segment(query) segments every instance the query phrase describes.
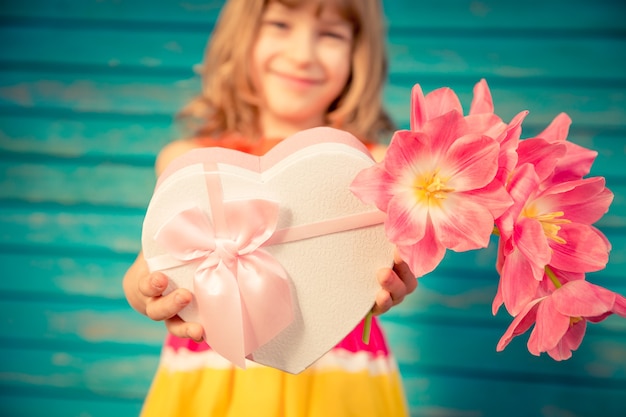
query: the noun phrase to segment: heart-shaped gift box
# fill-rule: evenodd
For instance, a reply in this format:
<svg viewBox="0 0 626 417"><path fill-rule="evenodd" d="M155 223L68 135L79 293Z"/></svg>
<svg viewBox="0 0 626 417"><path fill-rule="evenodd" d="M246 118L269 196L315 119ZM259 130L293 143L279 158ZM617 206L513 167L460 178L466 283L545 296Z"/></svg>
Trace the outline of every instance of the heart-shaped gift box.
<svg viewBox="0 0 626 417"><path fill-rule="evenodd" d="M143 251L151 270L163 270L171 280L168 292L180 286L194 292L194 300L179 314L184 320L203 323L205 338L215 351L240 366L245 366L244 358L292 373L299 373L332 348L354 329L372 307L379 287L375 271L392 263L393 246L384 235L384 215L374 207L362 203L350 190L350 184L359 171L376 164L368 150L358 139L345 131L320 127L300 132L284 140L266 154L260 157L225 148L204 148L191 151L175 160L159 178L145 217L142 234Z"/></svg>

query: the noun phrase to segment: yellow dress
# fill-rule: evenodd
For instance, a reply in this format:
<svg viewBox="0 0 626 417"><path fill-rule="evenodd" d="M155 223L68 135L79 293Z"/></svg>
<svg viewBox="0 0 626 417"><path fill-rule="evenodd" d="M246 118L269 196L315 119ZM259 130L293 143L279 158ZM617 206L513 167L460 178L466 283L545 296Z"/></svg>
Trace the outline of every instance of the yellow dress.
<svg viewBox="0 0 626 417"><path fill-rule="evenodd" d="M248 361L246 370L240 369L221 357L206 345L168 335L163 351L160 364L142 412L142 417L249 417L375 417L407 416L407 411L403 389L395 361L388 350L379 326L375 320L372 326L372 333L369 345L364 345L361 340L362 323L337 346L300 374L294 375Z"/></svg>
<svg viewBox="0 0 626 417"><path fill-rule="evenodd" d="M141 417L374 417L399 417L408 415L404 393L396 362L388 348L378 321L374 318L372 325L370 343L366 345L361 341L363 322L358 325L344 340L300 374L294 375L248 361L246 370L235 366L215 352L205 343L197 343L189 339L181 339L169 334L164 345L159 366L142 410ZM235 138L228 141L222 141L219 145L258 155L265 153L273 144L269 141L250 142Z"/></svg>

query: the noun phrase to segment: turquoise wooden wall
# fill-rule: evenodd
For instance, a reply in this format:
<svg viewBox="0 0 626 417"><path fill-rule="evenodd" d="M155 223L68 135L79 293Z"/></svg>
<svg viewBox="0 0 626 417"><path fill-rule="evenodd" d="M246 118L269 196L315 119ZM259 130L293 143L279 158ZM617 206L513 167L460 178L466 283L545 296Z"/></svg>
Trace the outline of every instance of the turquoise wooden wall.
<svg viewBox="0 0 626 417"><path fill-rule="evenodd" d="M191 67L198 62L222 1L177 0L2 0L0 16L0 416L136 416L157 363L164 328L131 311L122 295L121 278L138 250L142 218L153 187L153 162L158 148L179 135L172 124L172 115L199 87ZM574 119L570 140L600 151L592 174L605 176L615 195L614 204L599 225L614 244L608 268L588 279L626 295L626 7L622 0L440 0L428 1L384 1L389 22L391 69L385 100L398 124L407 128L410 86L419 81L426 91L445 85L455 88L469 107L472 85L484 76L491 86L497 112L507 120L522 109L530 110L523 135L527 137L541 130L558 112L565 111ZM493 249L447 256L439 271L421 279L419 290L383 319L400 365L413 416L617 417L626 415L626 321L614 318L590 327L582 346L569 361L557 363L546 357L534 357L525 350L525 337L515 340L503 353L495 353L495 345L510 321L505 315L491 316L490 305L496 286Z"/></svg>

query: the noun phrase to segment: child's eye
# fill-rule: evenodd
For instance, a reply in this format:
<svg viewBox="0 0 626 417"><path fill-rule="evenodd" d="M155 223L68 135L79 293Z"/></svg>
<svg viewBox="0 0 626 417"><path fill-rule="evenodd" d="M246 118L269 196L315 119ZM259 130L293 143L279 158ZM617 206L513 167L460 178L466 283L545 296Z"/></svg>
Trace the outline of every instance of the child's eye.
<svg viewBox="0 0 626 417"><path fill-rule="evenodd" d="M320 36L333 38L335 39L342 40L346 39L346 35L345 35L342 33L334 31L322 31Z"/></svg>
<svg viewBox="0 0 626 417"><path fill-rule="evenodd" d="M352 29L350 25L342 23L331 23L327 24L323 24L318 28L320 37L324 37L336 40L346 41L350 41L352 38Z"/></svg>
<svg viewBox="0 0 626 417"><path fill-rule="evenodd" d="M264 23L269 26L274 28L283 30L289 28L289 26L287 22L279 20L268 20L264 22Z"/></svg>

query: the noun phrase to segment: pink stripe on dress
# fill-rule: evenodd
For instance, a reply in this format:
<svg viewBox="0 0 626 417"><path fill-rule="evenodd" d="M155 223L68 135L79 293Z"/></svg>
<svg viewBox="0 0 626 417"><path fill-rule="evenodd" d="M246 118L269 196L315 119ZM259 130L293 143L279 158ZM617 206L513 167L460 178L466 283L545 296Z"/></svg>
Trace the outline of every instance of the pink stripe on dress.
<svg viewBox="0 0 626 417"><path fill-rule="evenodd" d="M364 321L362 321L338 344L334 348L348 351L352 353L363 352L367 352L371 353L375 356L389 356L389 351L377 319L374 317L372 321L369 345L362 342L362 334ZM204 342L198 343L188 338L181 338L168 334L164 345L176 351L180 349L185 349L192 352L203 352L211 349L209 345Z"/></svg>

